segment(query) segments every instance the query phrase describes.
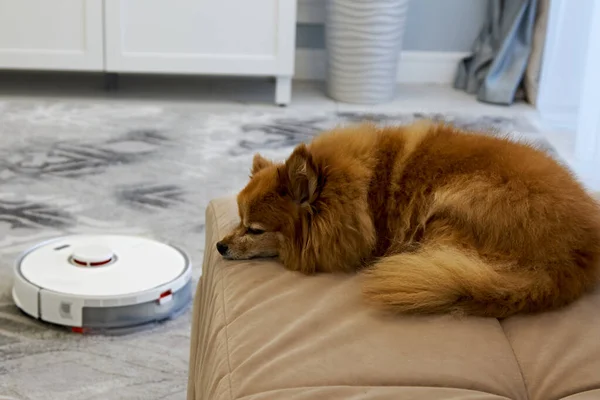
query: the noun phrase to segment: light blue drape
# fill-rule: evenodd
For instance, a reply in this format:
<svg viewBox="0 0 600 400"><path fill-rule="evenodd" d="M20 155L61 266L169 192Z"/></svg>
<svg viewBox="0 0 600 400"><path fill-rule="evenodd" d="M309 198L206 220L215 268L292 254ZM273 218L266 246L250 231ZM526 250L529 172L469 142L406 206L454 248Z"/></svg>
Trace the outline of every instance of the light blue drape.
<svg viewBox="0 0 600 400"><path fill-rule="evenodd" d="M512 103L515 99L515 95L522 81L531 50L537 0L489 0L488 16L482 29L473 46L472 55L461 60L454 84L455 88L464 90L468 93L477 95L477 99L484 102L507 105Z"/></svg>

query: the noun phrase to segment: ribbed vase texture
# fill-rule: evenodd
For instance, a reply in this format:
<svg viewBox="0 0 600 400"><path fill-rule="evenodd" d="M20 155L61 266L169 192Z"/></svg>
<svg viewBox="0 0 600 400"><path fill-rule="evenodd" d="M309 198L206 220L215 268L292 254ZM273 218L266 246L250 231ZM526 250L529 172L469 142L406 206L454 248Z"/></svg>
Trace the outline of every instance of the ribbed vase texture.
<svg viewBox="0 0 600 400"><path fill-rule="evenodd" d="M327 7L326 26L327 68L327 90L330 97L343 102L365 104L375 104L391 100L395 96L397 67L401 48L409 0L326 0Z"/></svg>

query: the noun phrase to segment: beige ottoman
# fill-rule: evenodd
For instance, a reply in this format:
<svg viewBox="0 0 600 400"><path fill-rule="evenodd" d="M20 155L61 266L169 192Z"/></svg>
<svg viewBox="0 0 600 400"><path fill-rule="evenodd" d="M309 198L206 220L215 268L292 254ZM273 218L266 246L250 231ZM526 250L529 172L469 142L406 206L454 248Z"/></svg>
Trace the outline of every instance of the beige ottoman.
<svg viewBox="0 0 600 400"><path fill-rule="evenodd" d="M600 290L563 310L538 315L513 317L505 320L475 318L384 316L363 304L360 294L360 282L358 276L322 275L309 277L284 270L278 263L267 261L223 261L215 249L215 243L238 220L234 199L212 201L207 211L207 243L202 277L195 297L191 347L188 399L205 400L236 399L283 399L290 400L325 399L497 400L501 399L536 400L564 399L575 400L600 399Z"/></svg>

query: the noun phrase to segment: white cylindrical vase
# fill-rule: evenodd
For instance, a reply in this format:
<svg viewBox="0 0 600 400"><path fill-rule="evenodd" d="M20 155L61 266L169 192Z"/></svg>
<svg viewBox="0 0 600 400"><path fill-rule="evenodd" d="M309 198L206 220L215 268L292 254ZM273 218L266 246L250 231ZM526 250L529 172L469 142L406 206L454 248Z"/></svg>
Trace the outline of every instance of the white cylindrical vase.
<svg viewBox="0 0 600 400"><path fill-rule="evenodd" d="M396 92L396 78L409 0L326 0L327 7L326 16L327 78L327 92L330 97L343 102L363 104L375 104L392 100Z"/></svg>

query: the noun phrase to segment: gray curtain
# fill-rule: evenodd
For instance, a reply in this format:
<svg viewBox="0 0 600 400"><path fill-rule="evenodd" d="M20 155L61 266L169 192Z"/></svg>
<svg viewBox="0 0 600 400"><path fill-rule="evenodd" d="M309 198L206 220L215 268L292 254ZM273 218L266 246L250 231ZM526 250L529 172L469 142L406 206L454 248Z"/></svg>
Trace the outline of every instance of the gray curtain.
<svg viewBox="0 0 600 400"><path fill-rule="evenodd" d="M456 89L461 89L471 94L476 94L478 100L491 103L508 105L514 101L518 89L522 81L531 50L536 10L536 0L489 0L487 19L473 46L472 55L463 59L460 63L454 85Z"/></svg>

